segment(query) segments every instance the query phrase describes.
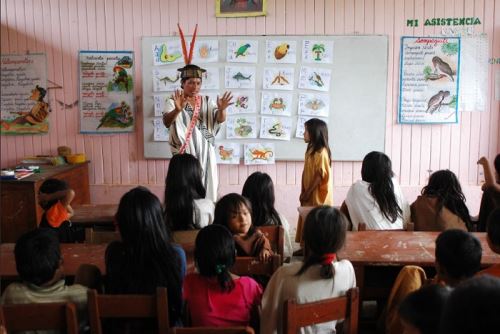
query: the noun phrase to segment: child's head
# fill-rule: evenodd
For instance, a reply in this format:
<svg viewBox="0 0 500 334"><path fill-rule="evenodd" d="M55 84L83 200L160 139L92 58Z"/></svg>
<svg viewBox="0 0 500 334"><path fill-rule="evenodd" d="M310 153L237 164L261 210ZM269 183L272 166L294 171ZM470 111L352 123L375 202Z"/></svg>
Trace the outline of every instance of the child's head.
<svg viewBox="0 0 500 334"><path fill-rule="evenodd" d="M14 251L17 271L21 279L26 282L39 286L43 285L54 279L57 271L61 264L61 256L59 240L56 234L52 231L48 229L37 229L26 233L17 240Z"/></svg>
<svg viewBox="0 0 500 334"><path fill-rule="evenodd" d="M482 253L482 248L478 239L471 234L462 230L452 229L440 233L436 240L435 257L437 273L448 285L453 286L462 281L473 276L480 268Z"/></svg>
<svg viewBox="0 0 500 334"><path fill-rule="evenodd" d="M222 225L228 228L232 234L243 236L253 233L253 228L251 216L252 212L249 200L242 196L236 193L230 193L221 198L216 204L214 214L214 224Z"/></svg>
<svg viewBox="0 0 500 334"><path fill-rule="evenodd" d="M250 201L252 206L252 221L255 226L259 226L268 223L268 218L276 218L279 222L279 216L274 208L275 200L274 184L271 178L268 174L260 172L254 172L248 177L243 186L242 195Z"/></svg>
<svg viewBox="0 0 500 334"><path fill-rule="evenodd" d="M500 254L500 208L496 208L496 209L492 211L488 217L487 224L487 241L490 248L496 253Z"/></svg>
<svg viewBox="0 0 500 334"><path fill-rule="evenodd" d="M234 264L236 257L235 242L229 230L225 227L221 225L212 225L207 226L200 230L196 238L195 247L195 261L200 275L207 277L217 277L223 291L230 291L234 285L231 277L230 270Z"/></svg>
<svg viewBox="0 0 500 334"><path fill-rule="evenodd" d="M401 303L399 307L399 314L406 334L433 334L438 333L441 315L444 309L446 301L451 291L449 288L438 284L433 284L431 285L425 286L409 294Z"/></svg>
<svg viewBox="0 0 500 334"><path fill-rule="evenodd" d="M313 152L317 152L324 148L328 150L329 157L331 158L331 155L329 147L328 133L328 129L327 124L323 121L316 118L312 118L304 123L304 140L308 145L308 150L311 150Z"/></svg>
<svg viewBox="0 0 500 334"><path fill-rule="evenodd" d="M38 192L45 194L50 194L55 193L61 191L70 189L68 184L66 181L52 178L44 181L40 187ZM39 202L40 206L45 210L49 208L55 204L60 199L54 199L48 202Z"/></svg>
<svg viewBox="0 0 500 334"><path fill-rule="evenodd" d="M361 175L363 180L369 183L378 183L389 180L394 176L392 169L392 163L390 159L387 155L381 152L373 151L365 156L362 163Z"/></svg>
<svg viewBox="0 0 500 334"><path fill-rule="evenodd" d="M303 238L305 247L305 260L303 265L298 274L302 273L309 267L314 264L322 264L321 275L324 278L330 278L334 276L333 268L331 264L336 256L335 254L343 247L346 236L346 218L339 210L329 206L322 206L312 209L307 216L304 226Z"/></svg>

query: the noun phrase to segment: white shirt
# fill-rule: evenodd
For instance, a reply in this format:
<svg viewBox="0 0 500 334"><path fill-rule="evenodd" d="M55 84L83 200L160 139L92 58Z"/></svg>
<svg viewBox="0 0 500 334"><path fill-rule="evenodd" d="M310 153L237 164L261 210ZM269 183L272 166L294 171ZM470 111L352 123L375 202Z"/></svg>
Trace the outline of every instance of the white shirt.
<svg viewBox="0 0 500 334"><path fill-rule="evenodd" d="M194 221L202 228L212 223L214 219L214 212L215 206L213 201L204 197L203 199L198 199L194 200Z"/></svg>

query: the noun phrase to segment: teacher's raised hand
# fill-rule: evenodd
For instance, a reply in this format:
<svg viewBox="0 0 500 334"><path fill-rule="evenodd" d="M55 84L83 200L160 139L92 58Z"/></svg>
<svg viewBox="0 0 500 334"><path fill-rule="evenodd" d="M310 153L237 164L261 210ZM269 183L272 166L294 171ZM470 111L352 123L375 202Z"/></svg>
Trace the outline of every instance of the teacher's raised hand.
<svg viewBox="0 0 500 334"><path fill-rule="evenodd" d="M173 95L172 98L174 102L175 108L178 112L179 111L183 110L187 102L187 99L182 90L176 90Z"/></svg>
<svg viewBox="0 0 500 334"><path fill-rule="evenodd" d="M217 106L219 111L223 111L229 106L235 103L231 101L233 97L231 93L231 92L226 91L223 95L222 97L217 96Z"/></svg>

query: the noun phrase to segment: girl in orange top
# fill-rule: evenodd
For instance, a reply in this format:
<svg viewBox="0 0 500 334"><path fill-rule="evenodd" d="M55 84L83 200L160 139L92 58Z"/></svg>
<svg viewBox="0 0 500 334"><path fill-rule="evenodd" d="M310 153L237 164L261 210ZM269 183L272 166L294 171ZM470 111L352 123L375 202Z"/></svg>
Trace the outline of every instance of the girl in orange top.
<svg viewBox="0 0 500 334"><path fill-rule="evenodd" d="M305 155L304 168L302 176L302 181L300 199L300 206L310 206L333 205L332 191L333 185L331 167L331 152L328 143L328 131L327 124L323 121L317 118L313 118L305 122L304 141L308 144ZM299 216L296 238L296 242L302 243L302 237L303 221Z"/></svg>

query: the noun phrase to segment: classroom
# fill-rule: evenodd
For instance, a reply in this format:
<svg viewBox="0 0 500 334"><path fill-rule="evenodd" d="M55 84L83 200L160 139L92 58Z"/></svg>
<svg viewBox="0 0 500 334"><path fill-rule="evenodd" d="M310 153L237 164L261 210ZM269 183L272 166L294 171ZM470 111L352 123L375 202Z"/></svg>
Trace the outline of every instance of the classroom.
<svg viewBox="0 0 500 334"><path fill-rule="evenodd" d="M483 193L494 175L500 149L500 2L496 0L153 0L0 0L1 108L0 130L1 204L1 291L18 278L13 252L17 238L39 225L44 213L39 204L42 184L48 178L64 179L75 192L70 201L75 210L73 222L80 227L78 241L90 248L80 249L61 243L62 255L83 254L103 272L108 270L104 261L105 245L88 243L94 230L115 224L119 202L138 187L146 187L168 212L169 189L166 185L173 155L168 137L180 142L173 153L191 152L193 145L206 145L199 155L205 190L217 220L217 201L232 193L243 194L247 179L258 171L269 175L274 187L275 210L287 224L284 239L292 264L298 258L291 253L303 249L304 220L310 207L327 204L350 215L352 231L347 231L346 248L338 253L352 261L362 299L387 297L398 272L388 271L390 283L382 290L370 289L370 264L392 260L398 269L405 265L423 266L427 275L433 274L436 234L419 234L414 221L383 237L370 230L356 237L356 231L365 228L349 200L353 186L362 179L363 161L371 151L382 152L392 165L394 187L409 206L394 215L410 215L410 205L420 198L433 172L451 170L463 192L461 213L467 211L467 227L484 247L481 268L500 263L500 256L488 247L485 221L474 223L481 216ZM330 186L327 201L311 202L304 185L308 168L304 160L313 117L321 120L328 132ZM206 96L206 113L217 110L216 125L209 123L203 132L216 131L211 138L192 136L189 121L182 125L189 138L177 139L179 128L166 114L179 111L176 99L192 106L190 110L200 108L182 87L185 95L174 96L193 72L200 79L201 95ZM381 253L379 258L355 257L357 244L370 254L371 237L400 251ZM188 273L194 270L194 237L186 250ZM360 322L360 333L370 333L376 326ZM220 110L227 112L217 134ZM75 277L79 263L74 262L69 277ZM195 56L187 62L189 48L195 48ZM203 69L185 67L190 62ZM188 44L183 52L182 34ZM402 251L402 242L412 250ZM405 233L417 233L406 240Z"/></svg>

